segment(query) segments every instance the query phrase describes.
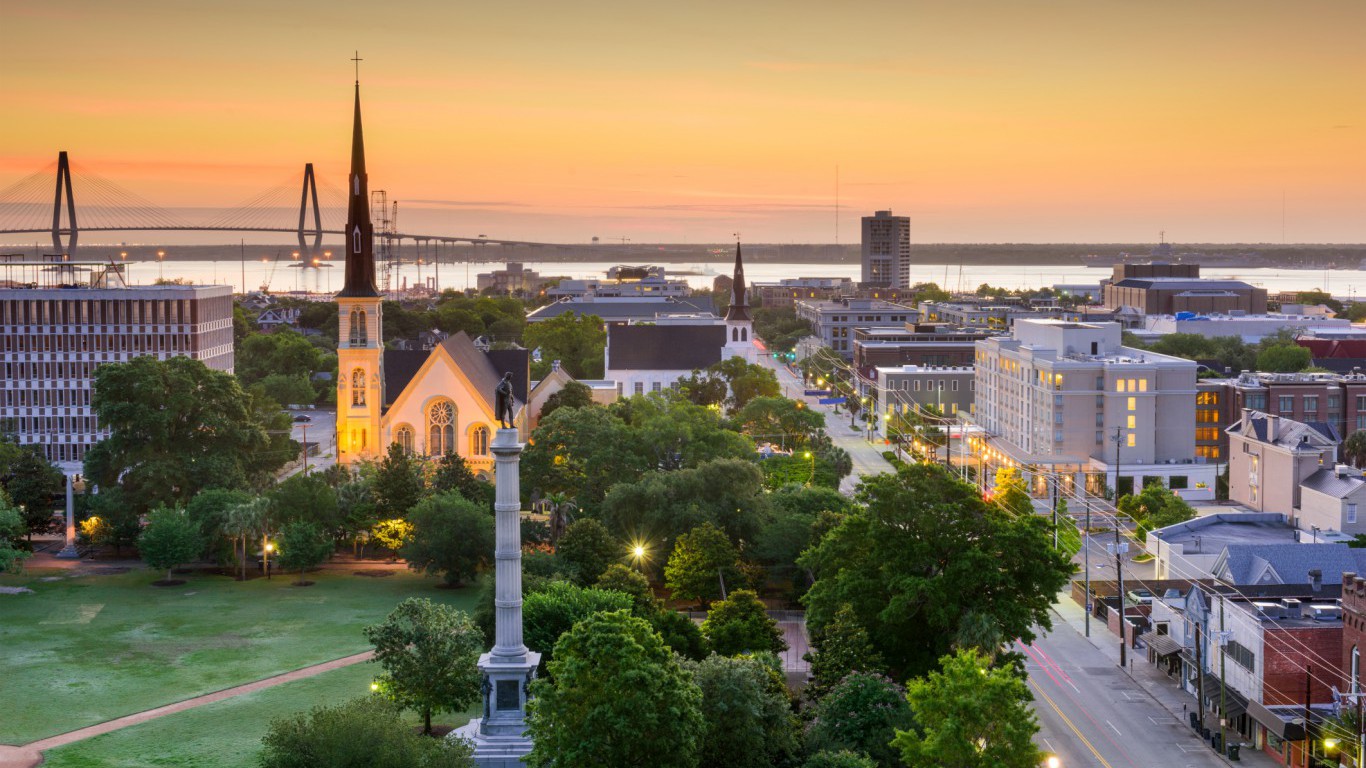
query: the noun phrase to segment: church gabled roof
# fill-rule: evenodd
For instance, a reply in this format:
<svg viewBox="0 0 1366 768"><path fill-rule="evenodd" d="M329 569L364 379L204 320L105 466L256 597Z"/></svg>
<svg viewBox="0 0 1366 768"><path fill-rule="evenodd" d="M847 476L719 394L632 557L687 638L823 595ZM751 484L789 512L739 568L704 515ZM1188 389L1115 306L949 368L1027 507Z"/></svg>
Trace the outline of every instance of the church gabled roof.
<svg viewBox="0 0 1366 768"><path fill-rule="evenodd" d="M704 369L720 361L727 336L726 326L718 324L701 325L608 325L607 362L611 371L634 370L654 370L687 371Z"/></svg>
<svg viewBox="0 0 1366 768"><path fill-rule="evenodd" d="M415 379L430 357L443 349L470 382L476 396L492 413L495 409L494 392L505 372L512 371L514 395L520 404L527 402L529 383L529 351L524 349L479 351L465 332L457 332L431 351L417 350L385 350L384 355L384 367L386 408L396 402Z"/></svg>
<svg viewBox="0 0 1366 768"><path fill-rule="evenodd" d="M752 320L747 301L747 291L744 277L740 243L737 242L733 275L731 301L725 319L729 322L743 322Z"/></svg>
<svg viewBox="0 0 1366 768"><path fill-rule="evenodd" d="M348 219L344 230L345 252L345 284L338 296L366 298L379 297L375 279L375 264L373 250L373 230L369 210L368 176L366 172L359 92L359 85L357 81L355 95L351 167L348 177Z"/></svg>

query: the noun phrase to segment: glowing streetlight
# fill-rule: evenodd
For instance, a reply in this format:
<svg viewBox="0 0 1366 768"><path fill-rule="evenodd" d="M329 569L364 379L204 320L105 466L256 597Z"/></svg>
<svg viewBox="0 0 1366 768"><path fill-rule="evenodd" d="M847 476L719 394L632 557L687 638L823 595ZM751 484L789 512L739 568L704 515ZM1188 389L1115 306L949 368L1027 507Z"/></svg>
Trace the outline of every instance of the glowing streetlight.
<svg viewBox="0 0 1366 768"><path fill-rule="evenodd" d="M370 686L370 690L373 692L378 692L380 688L378 682L371 681Z"/></svg>
<svg viewBox="0 0 1366 768"><path fill-rule="evenodd" d="M1061 768L1061 761L1056 755L1052 755L1047 758L1046 763L1047 768Z"/></svg>
<svg viewBox="0 0 1366 768"><path fill-rule="evenodd" d="M269 565L269 557L271 552L274 551L274 547L273 543L266 541L263 536L263 566L269 581L271 577L271 573Z"/></svg>
<svg viewBox="0 0 1366 768"><path fill-rule="evenodd" d="M164 264L165 250L157 250L157 256L159 267L159 281L164 281Z"/></svg>
<svg viewBox="0 0 1366 768"><path fill-rule="evenodd" d="M645 561L647 562L649 554L649 550L644 541L636 541L631 544L629 552L632 559L643 574Z"/></svg>
<svg viewBox="0 0 1366 768"><path fill-rule="evenodd" d="M806 485L810 486L814 480L814 472L815 468L814 459L814 454L810 451L805 451L803 455L810 461L810 474Z"/></svg>

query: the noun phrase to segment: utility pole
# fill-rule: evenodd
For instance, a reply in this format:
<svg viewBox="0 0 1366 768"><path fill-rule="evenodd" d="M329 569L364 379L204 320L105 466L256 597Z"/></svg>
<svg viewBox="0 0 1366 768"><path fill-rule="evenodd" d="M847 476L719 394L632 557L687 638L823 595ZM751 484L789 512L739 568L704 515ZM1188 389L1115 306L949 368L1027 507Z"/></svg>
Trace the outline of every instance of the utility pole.
<svg viewBox="0 0 1366 768"><path fill-rule="evenodd" d="M1312 723L1311 716L1311 676L1312 667L1306 664L1305 677L1305 697L1304 702L1305 706L1304 710L1305 732L1304 748L1305 766L1309 765L1312 752L1312 742L1314 737L1311 728Z"/></svg>
<svg viewBox="0 0 1366 768"><path fill-rule="evenodd" d="M1120 447L1123 440L1123 428L1116 426L1113 440L1115 444L1115 467L1116 473L1114 491L1114 500L1117 505L1120 494L1119 488L1121 467L1120 458Z"/></svg>
<svg viewBox="0 0 1366 768"><path fill-rule="evenodd" d="M1058 500L1057 477L1052 477L1050 483L1052 491L1052 513L1053 535L1053 546L1056 551L1059 547L1058 520Z"/></svg>
<svg viewBox="0 0 1366 768"><path fill-rule="evenodd" d="M1363 693L1358 689L1356 695L1358 732L1357 737L1357 758L1356 765L1360 768L1363 764L1363 759L1366 759L1366 722L1363 722Z"/></svg>
<svg viewBox="0 0 1366 768"><path fill-rule="evenodd" d="M309 470L308 463L307 423L301 423L303 443L303 474L307 475Z"/></svg>
<svg viewBox="0 0 1366 768"><path fill-rule="evenodd" d="M1084 555L1085 587L1085 637L1090 638L1090 621L1092 609L1092 595L1090 581L1089 555L1090 517L1091 510L1089 497L1084 497L1085 511L1086 516L1085 520L1084 543L1083 549Z"/></svg>
<svg viewBox="0 0 1366 768"><path fill-rule="evenodd" d="M1226 730L1226 692L1225 669L1226 646L1228 642L1230 633L1225 627L1225 600L1220 598L1220 631L1219 635L1220 657L1220 752L1226 755L1228 750Z"/></svg>
<svg viewBox="0 0 1366 768"><path fill-rule="evenodd" d="M1195 633L1195 650L1197 673L1197 729L1203 737L1204 727L1204 705L1203 686L1204 676L1202 652L1201 624L1197 621L1194 625ZM1206 613L1206 621L1208 617Z"/></svg>
<svg viewBox="0 0 1366 768"><path fill-rule="evenodd" d="M1125 596L1122 568L1122 557L1128 550L1128 542L1121 542L1118 524L1114 528L1115 541L1111 548L1115 557L1115 565L1117 576L1117 581L1119 612L1120 644L1120 667L1127 668L1127 639L1125 635Z"/></svg>

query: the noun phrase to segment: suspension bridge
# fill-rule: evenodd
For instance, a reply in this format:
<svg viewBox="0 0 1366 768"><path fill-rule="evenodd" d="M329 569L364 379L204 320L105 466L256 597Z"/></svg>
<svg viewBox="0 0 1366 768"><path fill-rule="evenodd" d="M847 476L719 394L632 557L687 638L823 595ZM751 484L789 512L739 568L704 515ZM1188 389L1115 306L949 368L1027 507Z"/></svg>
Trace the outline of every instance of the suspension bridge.
<svg viewBox="0 0 1366 768"><path fill-rule="evenodd" d="M56 161L0 190L0 235L50 234L55 253L74 256L82 232L240 232L296 234L304 265L316 262L324 235L341 235L346 219L346 192L332 185L319 184L311 162L304 165L302 177L293 176L229 208L206 210L201 220L186 220L185 215L147 200L122 186L70 161L67 152L60 152ZM463 244L483 245L573 247L559 244L487 238L483 235L461 236L401 232L397 227L398 201L389 201L385 190L374 190L371 203L377 250L396 259L405 240L415 244L419 259L436 246Z"/></svg>

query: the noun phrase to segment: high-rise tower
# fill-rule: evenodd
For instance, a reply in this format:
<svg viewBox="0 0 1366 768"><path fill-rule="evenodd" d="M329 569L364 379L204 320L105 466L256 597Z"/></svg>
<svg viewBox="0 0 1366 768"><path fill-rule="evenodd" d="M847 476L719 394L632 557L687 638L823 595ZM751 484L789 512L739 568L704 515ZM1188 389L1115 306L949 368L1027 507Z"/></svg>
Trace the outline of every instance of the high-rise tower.
<svg viewBox="0 0 1366 768"><path fill-rule="evenodd" d="M862 218L862 265L861 282L866 287L910 288L910 217L894 216L890 210L875 211L875 216Z"/></svg>
<svg viewBox="0 0 1366 768"><path fill-rule="evenodd" d="M339 463L347 464L381 455L384 449L380 426L380 417L383 404L382 327L381 296L376 287L372 224L370 218L358 80L355 97L351 166L348 181L348 217L345 229L345 285L337 297L339 317L337 414L336 431Z"/></svg>
<svg viewBox="0 0 1366 768"><path fill-rule="evenodd" d="M741 249L741 244L737 242L732 283L731 300L725 316L726 334L726 341L723 358L739 356L750 362L754 362L756 355L753 339L753 324L749 306L747 302L747 290L744 277Z"/></svg>

